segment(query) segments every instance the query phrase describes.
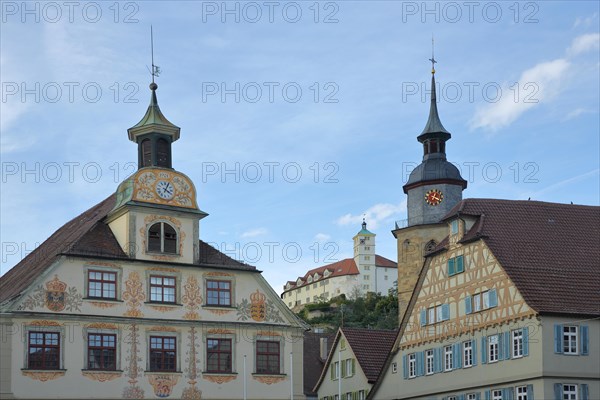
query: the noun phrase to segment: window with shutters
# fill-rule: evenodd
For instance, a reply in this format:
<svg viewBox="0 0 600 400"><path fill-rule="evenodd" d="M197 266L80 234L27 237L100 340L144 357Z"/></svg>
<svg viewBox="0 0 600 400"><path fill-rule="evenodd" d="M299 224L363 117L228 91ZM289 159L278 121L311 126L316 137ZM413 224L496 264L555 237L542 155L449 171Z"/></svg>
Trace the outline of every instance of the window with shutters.
<svg viewBox="0 0 600 400"><path fill-rule="evenodd" d="M334 362L332 366L333 370L332 371L333 379L336 380L340 378L340 365L338 361Z"/></svg>
<svg viewBox="0 0 600 400"><path fill-rule="evenodd" d="M562 399L565 400L577 400L577 385L571 384L564 384L563 387L563 395Z"/></svg>
<svg viewBox="0 0 600 400"><path fill-rule="evenodd" d="M449 396L448 395L447 400L457 400L457 397L455 396Z"/></svg>
<svg viewBox="0 0 600 400"><path fill-rule="evenodd" d="M493 336L488 336L488 362L490 363L497 362L499 359L499 336L497 335L491 335Z"/></svg>
<svg viewBox="0 0 600 400"><path fill-rule="evenodd" d="M527 386L519 386L515 388L516 396L516 400L529 400L527 396Z"/></svg>
<svg viewBox="0 0 600 400"><path fill-rule="evenodd" d="M450 309L449 304L441 304L425 309L423 309L420 316L421 320L421 326L433 324L440 322L447 321L450 317Z"/></svg>
<svg viewBox="0 0 600 400"><path fill-rule="evenodd" d="M365 392L366 391L362 390L358 392L358 400L365 400L366 396L365 397Z"/></svg>
<svg viewBox="0 0 600 400"><path fill-rule="evenodd" d="M409 373L408 374L409 378L412 378L416 377L416 355L417 354L413 353L408 355L408 369Z"/></svg>
<svg viewBox="0 0 600 400"><path fill-rule="evenodd" d="M346 359L345 362L345 377L352 377L354 374L353 363L353 359Z"/></svg>
<svg viewBox="0 0 600 400"><path fill-rule="evenodd" d="M577 336L578 338L577 330L577 326L563 326L563 354L578 354L578 349Z"/></svg>
<svg viewBox="0 0 600 400"><path fill-rule="evenodd" d="M470 393L466 395L466 399L469 400L475 400L477 399L477 395L474 393Z"/></svg>
<svg viewBox="0 0 600 400"><path fill-rule="evenodd" d="M426 375L430 375L434 373L434 358L433 349L430 349L425 351L426 367Z"/></svg>
<svg viewBox="0 0 600 400"><path fill-rule="evenodd" d="M463 364L464 368L472 367L473 363L473 342L470 340L468 341L463 342Z"/></svg>
<svg viewBox="0 0 600 400"><path fill-rule="evenodd" d="M512 341L512 358L518 358L523 357L523 332L522 328L517 330L513 330L511 333Z"/></svg>
<svg viewBox="0 0 600 400"><path fill-rule="evenodd" d="M471 295L467 295L465 298L465 313L468 314L474 313L486 310L492 308L497 307L498 301L497 293L496 289L488 289L490 290L481 291L475 294Z"/></svg>
<svg viewBox="0 0 600 400"><path fill-rule="evenodd" d="M460 273L464 272L464 259L462 255L456 257L448 259L447 265L447 269L448 277L450 277Z"/></svg>
<svg viewBox="0 0 600 400"><path fill-rule="evenodd" d="M503 390L493 390L492 393L492 400L503 400L502 391Z"/></svg>

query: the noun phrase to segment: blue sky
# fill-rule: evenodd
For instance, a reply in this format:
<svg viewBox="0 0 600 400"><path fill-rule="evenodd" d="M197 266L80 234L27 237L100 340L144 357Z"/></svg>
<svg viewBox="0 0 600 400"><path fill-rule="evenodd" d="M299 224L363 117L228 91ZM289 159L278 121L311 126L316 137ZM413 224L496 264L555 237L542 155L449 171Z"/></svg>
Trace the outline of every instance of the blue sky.
<svg viewBox="0 0 600 400"><path fill-rule="evenodd" d="M141 119L149 102L150 24L154 27L155 64L160 66L158 97L163 114L182 129L181 139L173 145L174 167L192 178L197 188L199 208L211 214L201 222L200 238L260 269L279 293L283 283L314 267L352 256L352 236L359 230L363 214L377 238L377 253L395 260L394 221L406 218L406 197L401 189L411 169L421 161L422 152L416 137L425 125L429 108L431 38L434 34L440 117L452 136L447 146L448 159L458 165L469 184L463 198L488 197L598 205L600 201L599 150L599 4L592 1L430 3L390 1L288 2L240 2L160 1L47 3L3 1L0 27L2 100L0 104L2 175L1 206L2 274L63 224L111 194L137 163L136 146L127 139L126 130Z"/></svg>

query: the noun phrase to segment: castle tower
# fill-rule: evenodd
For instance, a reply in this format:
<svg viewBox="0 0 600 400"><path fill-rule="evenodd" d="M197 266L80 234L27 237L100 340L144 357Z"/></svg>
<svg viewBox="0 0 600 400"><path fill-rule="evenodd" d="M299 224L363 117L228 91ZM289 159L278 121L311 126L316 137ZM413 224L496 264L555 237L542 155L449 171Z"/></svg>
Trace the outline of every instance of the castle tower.
<svg viewBox="0 0 600 400"><path fill-rule="evenodd" d="M362 229L353 237L354 247L354 259L357 267L360 273L358 282L362 293L366 293L370 291L376 292L377 290L375 245L375 234L367 230L367 224L363 218Z"/></svg>

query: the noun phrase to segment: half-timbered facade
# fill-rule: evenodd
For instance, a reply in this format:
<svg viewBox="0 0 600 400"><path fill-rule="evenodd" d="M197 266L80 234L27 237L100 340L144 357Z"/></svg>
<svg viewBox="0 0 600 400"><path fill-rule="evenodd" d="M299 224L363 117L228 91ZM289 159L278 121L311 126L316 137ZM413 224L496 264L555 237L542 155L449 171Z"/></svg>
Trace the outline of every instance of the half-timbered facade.
<svg viewBox="0 0 600 400"><path fill-rule="evenodd" d="M401 334L371 397L378 399L418 398L423 399L467 400L595 399L600 396L600 300L600 280L598 272L600 225L600 207L535 202L486 199L467 199L458 204L442 221L446 225L447 237L427 256L401 326Z"/></svg>
<svg viewBox="0 0 600 400"><path fill-rule="evenodd" d="M63 399L102 398L263 399L304 398L302 373L303 335L306 326L294 316L255 268L227 257L199 239L199 221L207 215L198 208L195 189L191 179L171 168L171 144L179 138L179 128L169 122L160 111L156 97L156 86L153 82L151 103L144 118L128 131L130 139L138 144L139 170L119 186L116 193L66 224L0 279L1 329L0 398L59 398Z"/></svg>

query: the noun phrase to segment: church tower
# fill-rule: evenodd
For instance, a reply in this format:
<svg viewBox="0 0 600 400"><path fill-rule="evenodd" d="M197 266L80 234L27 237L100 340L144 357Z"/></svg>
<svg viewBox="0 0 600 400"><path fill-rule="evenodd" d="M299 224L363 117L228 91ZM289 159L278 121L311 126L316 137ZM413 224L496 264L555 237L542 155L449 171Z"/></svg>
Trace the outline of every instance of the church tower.
<svg viewBox="0 0 600 400"><path fill-rule="evenodd" d="M432 56L431 100L429 116L425 127L417 139L423 146L423 162L412 171L403 189L407 196L407 218L406 223L396 227L393 233L397 240L398 252L398 278L399 316L401 321L423 266L423 256L434 248L448 233L447 225L438 221L462 199L462 192L468 183L462 178L458 169L446 159L446 142L452 137L442 124L438 113L435 80L435 60Z"/></svg>
<svg viewBox="0 0 600 400"><path fill-rule="evenodd" d="M199 259L198 239L199 235L199 220L208 215L199 209L196 200L196 190L190 178L172 168L171 144L180 138L180 128L171 123L163 114L159 107L156 93L158 86L154 81L150 84L151 96L150 103L145 114L139 122L128 130L128 138L138 145L138 170L118 186L117 191L116 205L107 217L107 222L123 250L129 257L137 259L183 263L197 263Z"/></svg>

